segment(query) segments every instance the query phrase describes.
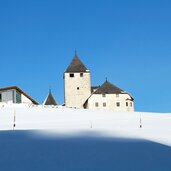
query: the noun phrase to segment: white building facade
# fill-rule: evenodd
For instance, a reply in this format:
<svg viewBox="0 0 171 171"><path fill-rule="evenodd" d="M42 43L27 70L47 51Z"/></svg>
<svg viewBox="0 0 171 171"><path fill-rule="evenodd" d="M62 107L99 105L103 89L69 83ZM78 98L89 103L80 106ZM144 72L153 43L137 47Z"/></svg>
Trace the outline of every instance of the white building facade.
<svg viewBox="0 0 171 171"><path fill-rule="evenodd" d="M0 103L18 103L33 104L38 104L38 103L23 91L19 88L17 86L14 86L10 87L0 88Z"/></svg>
<svg viewBox="0 0 171 171"><path fill-rule="evenodd" d="M130 95L119 88L106 81L103 85L98 87L97 89L87 100L84 105L84 107L88 109L107 110L117 112L130 112L134 111L134 104L133 99Z"/></svg>
<svg viewBox="0 0 171 171"><path fill-rule="evenodd" d="M66 107L81 108L89 109L106 110L116 112L130 112L134 111L134 101L133 97L123 90L117 87L106 80L101 86L95 87L91 87L90 71L89 71L81 61L77 55L75 53L75 55L72 61L64 73L64 97L65 105Z"/></svg>

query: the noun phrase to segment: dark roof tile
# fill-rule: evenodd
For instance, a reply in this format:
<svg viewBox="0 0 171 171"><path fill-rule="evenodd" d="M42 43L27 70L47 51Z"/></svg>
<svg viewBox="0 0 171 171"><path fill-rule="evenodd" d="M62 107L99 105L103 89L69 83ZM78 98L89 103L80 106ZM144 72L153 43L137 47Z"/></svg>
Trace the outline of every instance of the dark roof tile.
<svg viewBox="0 0 171 171"><path fill-rule="evenodd" d="M44 105L55 105L56 107L57 104L54 98L51 93L50 91L44 103Z"/></svg>
<svg viewBox="0 0 171 171"><path fill-rule="evenodd" d="M120 94L125 92L123 90L119 88L107 81L106 81L93 93L96 94Z"/></svg>
<svg viewBox="0 0 171 171"><path fill-rule="evenodd" d="M81 61L77 55L75 55L72 61L66 70L65 73L72 72L89 72L89 71Z"/></svg>

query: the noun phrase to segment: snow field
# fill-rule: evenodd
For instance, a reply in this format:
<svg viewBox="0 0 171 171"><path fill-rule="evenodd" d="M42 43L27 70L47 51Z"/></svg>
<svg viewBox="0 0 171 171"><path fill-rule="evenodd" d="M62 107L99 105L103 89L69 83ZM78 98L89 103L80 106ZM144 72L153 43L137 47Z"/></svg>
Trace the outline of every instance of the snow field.
<svg viewBox="0 0 171 171"><path fill-rule="evenodd" d="M77 109L58 107L33 106L23 105L14 105L0 106L0 130L41 130L47 133L47 130L52 133L66 133L70 134L76 132L88 131L89 132L97 132L106 136L113 136L129 138L136 138L145 139L160 143L171 146L171 114L152 113L134 112L123 112L125 113L117 112L113 113L113 112L90 110Z"/></svg>

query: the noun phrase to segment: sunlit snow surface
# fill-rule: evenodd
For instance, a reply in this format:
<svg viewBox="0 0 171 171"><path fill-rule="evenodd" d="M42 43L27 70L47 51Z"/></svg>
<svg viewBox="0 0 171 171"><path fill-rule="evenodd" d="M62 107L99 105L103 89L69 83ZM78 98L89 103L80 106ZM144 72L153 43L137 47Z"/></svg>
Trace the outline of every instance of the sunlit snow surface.
<svg viewBox="0 0 171 171"><path fill-rule="evenodd" d="M149 170L160 171L171 171L171 114L161 114L134 112L132 113L114 113L102 111L95 111L61 108L47 108L40 106L32 107L34 106L7 105L0 108L0 165L0 170L5 171L70 171L120 171L124 170L139 171Z"/></svg>

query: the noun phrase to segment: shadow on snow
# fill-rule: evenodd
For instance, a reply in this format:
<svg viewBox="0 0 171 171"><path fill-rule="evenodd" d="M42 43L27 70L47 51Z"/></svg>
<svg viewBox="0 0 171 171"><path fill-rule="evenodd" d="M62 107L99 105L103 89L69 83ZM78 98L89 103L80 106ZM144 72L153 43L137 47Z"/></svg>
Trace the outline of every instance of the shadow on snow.
<svg viewBox="0 0 171 171"><path fill-rule="evenodd" d="M171 148L167 146L144 140L125 139L119 138L109 138L95 137L86 135L69 137L62 137L62 136L50 138L51 137L35 136L30 136L33 134L29 131L5 131L0 133L0 166L1 170L8 171L28 171L32 170L39 171L104 171L115 171L129 170L142 171L146 170L165 171L171 171Z"/></svg>

